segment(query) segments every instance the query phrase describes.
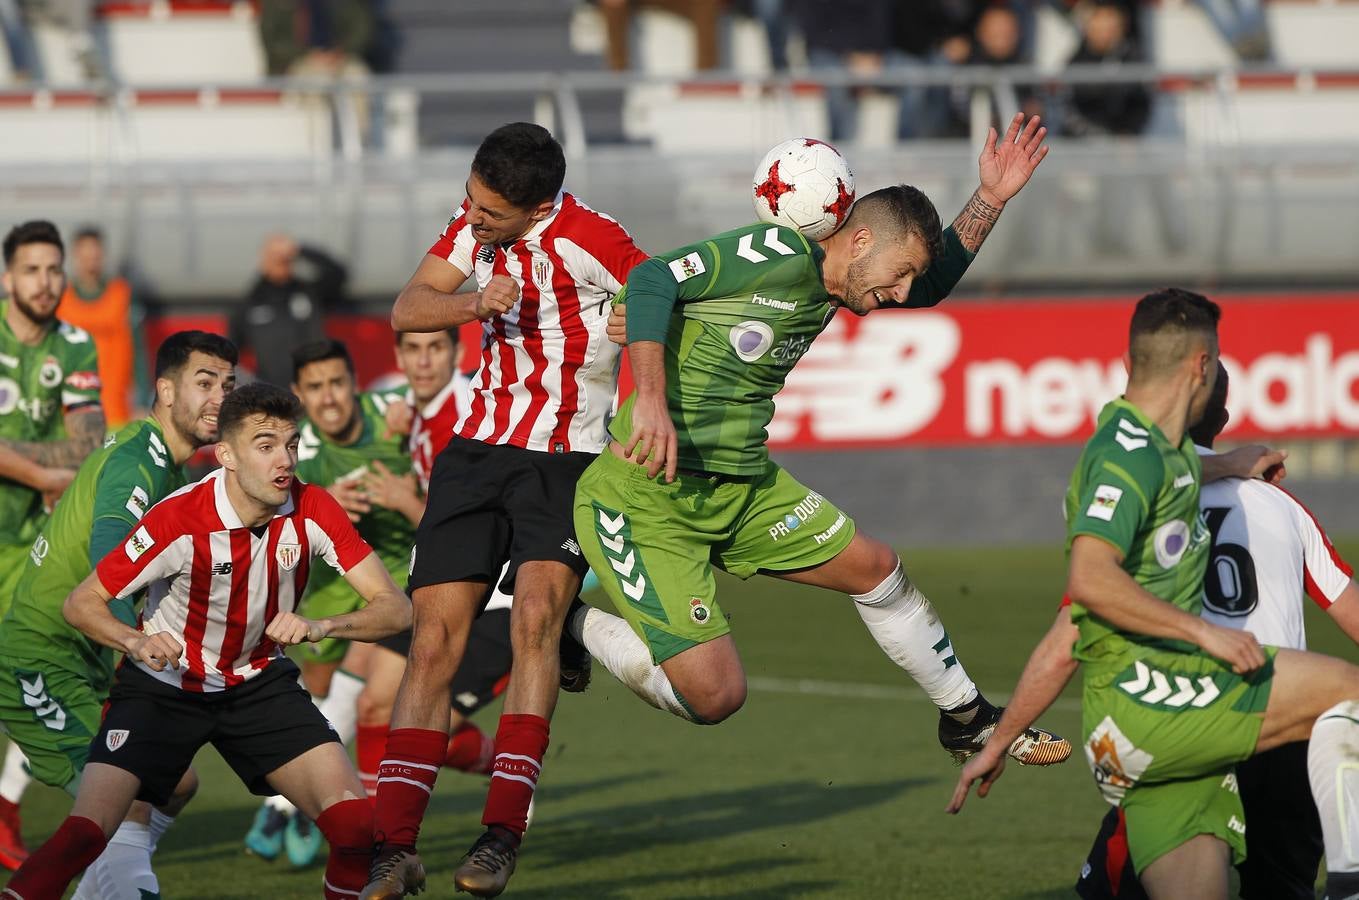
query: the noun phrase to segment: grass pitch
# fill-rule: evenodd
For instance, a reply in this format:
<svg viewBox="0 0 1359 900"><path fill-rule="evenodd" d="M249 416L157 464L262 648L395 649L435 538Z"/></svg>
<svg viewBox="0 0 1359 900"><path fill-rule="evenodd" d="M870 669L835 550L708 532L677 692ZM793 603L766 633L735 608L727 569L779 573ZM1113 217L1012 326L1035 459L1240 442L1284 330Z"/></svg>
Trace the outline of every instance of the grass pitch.
<svg viewBox="0 0 1359 900"><path fill-rule="evenodd" d="M1067 898L1104 810L1079 751L1068 763L1048 770L1010 766L988 800L973 798L959 818L942 813L958 773L936 742L937 713L917 688L880 654L846 597L759 577L746 583L724 578L720 593L753 686L745 709L720 727L697 728L644 705L598 668L588 694L562 696L532 826L507 897L675 900L694 897L769 900L788 898ZM988 697L1000 702L1013 686L1030 650L1051 621L1063 586L1063 558L1058 547L999 550L907 550L907 568L941 611L960 658ZM243 853L241 841L257 805L211 749L197 758L203 789L162 842L156 862L165 898L320 897L320 869L293 871L281 860L268 864ZM433 897L452 896L451 871L477 834L486 779L443 772L420 841ZM34 847L57 826L70 804L64 793L35 784L24 800L25 839ZM1308 611L1312 647L1354 658L1356 649L1314 609ZM1072 739L1079 737L1078 684L1074 684L1042 722ZM494 730L496 708L481 713L482 728ZM1359 556L1359 541L1339 547L1351 560Z"/></svg>

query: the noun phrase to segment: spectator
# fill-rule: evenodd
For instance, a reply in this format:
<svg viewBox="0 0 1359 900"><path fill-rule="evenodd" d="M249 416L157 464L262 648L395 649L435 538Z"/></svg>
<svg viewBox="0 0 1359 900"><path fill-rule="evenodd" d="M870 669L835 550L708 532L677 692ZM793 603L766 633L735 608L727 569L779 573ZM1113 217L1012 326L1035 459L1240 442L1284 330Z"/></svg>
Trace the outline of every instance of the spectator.
<svg viewBox="0 0 1359 900"><path fill-rule="evenodd" d="M260 0L259 28L270 75L306 75L330 77L363 77L369 71L363 61L373 41L376 23L372 5L362 0Z"/></svg>
<svg viewBox="0 0 1359 900"><path fill-rule="evenodd" d="M1267 61L1271 54L1268 28L1262 0L1198 0L1199 4L1243 61Z"/></svg>
<svg viewBox="0 0 1359 900"><path fill-rule="evenodd" d="M261 250L259 274L240 308L230 321L229 336L244 354L253 354L256 378L279 386L288 385L292 381L291 351L294 346L324 337L323 318L340 303L347 274L343 266L322 251L301 245L288 236L278 234L267 237ZM297 272L299 261L314 270L305 278Z"/></svg>
<svg viewBox="0 0 1359 900"><path fill-rule="evenodd" d="M1078 84L1069 89L1064 129L1069 136L1085 136L1094 134L1135 135L1143 132L1150 115L1152 94L1145 84L1133 83ZM1141 49L1132 35L1131 24L1127 11L1116 0L1098 0L1083 23L1082 42L1068 63L1072 65L1137 63L1143 61Z"/></svg>
<svg viewBox="0 0 1359 900"><path fill-rule="evenodd" d="M959 35L945 41L943 48L946 57L952 60L966 47L966 56L960 61L967 66L1004 66L1023 65L1031 62L1024 43L1025 27L1024 9L1012 4L998 4L985 7L977 19L970 39ZM950 115L945 128L946 136L965 137L971 133L971 120L974 96L978 89L989 93L991 124L998 126L1021 110L1027 115L1042 114L1041 103L1033 85L1000 84L993 89L956 86L950 93Z"/></svg>
<svg viewBox="0 0 1359 900"><path fill-rule="evenodd" d="M786 0L732 0L732 9L757 20L766 33L771 68L775 71L786 71L788 67L788 47L790 28L790 13Z"/></svg>
<svg viewBox="0 0 1359 900"><path fill-rule="evenodd" d="M723 0L596 0L607 27L607 61L610 68L618 72L630 68L630 28L632 16L636 9L643 8L659 9L685 17L693 23L696 39L696 68L700 70L716 69L718 65L718 26Z"/></svg>
<svg viewBox="0 0 1359 900"><path fill-rule="evenodd" d="M72 247L72 272L58 310L58 318L86 330L92 336L98 356L98 369L102 384L101 399L109 426L115 429L142 414L139 403L150 399L150 385L139 327L144 319L144 311L134 302L132 289L127 279L117 275L107 277L103 234L97 227L87 226L76 232Z"/></svg>
<svg viewBox="0 0 1359 900"><path fill-rule="evenodd" d="M797 18L806 43L808 62L814 72L848 72L854 75L869 78L881 75L889 65L898 61L894 56L892 4L875 0L800 0ZM858 98L867 88L840 86L827 86L826 96L830 125L830 136L833 141L851 140L857 136ZM902 114L903 126L910 116Z"/></svg>

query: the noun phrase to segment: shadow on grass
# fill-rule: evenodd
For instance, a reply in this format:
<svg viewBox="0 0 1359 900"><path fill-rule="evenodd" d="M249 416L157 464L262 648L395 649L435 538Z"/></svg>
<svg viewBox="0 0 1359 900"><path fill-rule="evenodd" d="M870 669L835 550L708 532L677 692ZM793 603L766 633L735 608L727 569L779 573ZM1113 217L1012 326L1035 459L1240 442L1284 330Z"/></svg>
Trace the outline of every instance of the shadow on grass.
<svg viewBox="0 0 1359 900"><path fill-rule="evenodd" d="M702 865L690 869L670 872L651 870L633 875L602 879L564 880L545 888L514 889L514 896L528 900L619 900L623 898L647 897L653 900L686 900L695 896L694 883L708 883L728 877L747 887L738 887L727 893L702 892L703 897L748 900L780 900L823 893L834 886L834 882L792 879L780 881L776 870L797 864L797 860L769 857L742 860L716 866ZM748 888L752 877L780 883L760 888Z"/></svg>

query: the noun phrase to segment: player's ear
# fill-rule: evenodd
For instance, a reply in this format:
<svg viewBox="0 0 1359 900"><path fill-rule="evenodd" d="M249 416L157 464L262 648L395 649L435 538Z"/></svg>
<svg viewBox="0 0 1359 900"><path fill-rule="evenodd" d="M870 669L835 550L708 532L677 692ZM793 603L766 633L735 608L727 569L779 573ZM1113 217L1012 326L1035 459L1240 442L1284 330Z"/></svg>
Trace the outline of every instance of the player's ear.
<svg viewBox="0 0 1359 900"><path fill-rule="evenodd" d="M215 445L214 454L217 461L223 468L234 471L235 466L232 451L227 441L223 440L219 440Z"/></svg>
<svg viewBox="0 0 1359 900"><path fill-rule="evenodd" d="M158 402L167 408L172 406L175 399L176 390L174 382L170 379L165 377L156 378L155 388Z"/></svg>
<svg viewBox="0 0 1359 900"><path fill-rule="evenodd" d="M555 198L551 200L546 200L536 206L530 215L530 219L536 222L541 221L550 215L555 206Z"/></svg>

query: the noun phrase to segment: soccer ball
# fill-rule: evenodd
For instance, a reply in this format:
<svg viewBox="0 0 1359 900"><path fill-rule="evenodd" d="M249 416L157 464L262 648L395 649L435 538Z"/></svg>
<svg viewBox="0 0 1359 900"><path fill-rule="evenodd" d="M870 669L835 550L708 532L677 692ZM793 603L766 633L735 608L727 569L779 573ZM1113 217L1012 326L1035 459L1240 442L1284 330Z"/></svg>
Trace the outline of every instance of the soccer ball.
<svg viewBox="0 0 1359 900"><path fill-rule="evenodd" d="M812 241L827 237L843 224L853 204L855 196L854 178L844 157L830 144L810 138L796 138L777 145L767 153L754 174L753 195L756 214L761 221L795 228Z"/></svg>

